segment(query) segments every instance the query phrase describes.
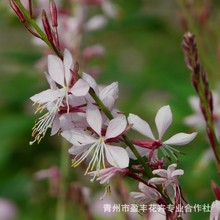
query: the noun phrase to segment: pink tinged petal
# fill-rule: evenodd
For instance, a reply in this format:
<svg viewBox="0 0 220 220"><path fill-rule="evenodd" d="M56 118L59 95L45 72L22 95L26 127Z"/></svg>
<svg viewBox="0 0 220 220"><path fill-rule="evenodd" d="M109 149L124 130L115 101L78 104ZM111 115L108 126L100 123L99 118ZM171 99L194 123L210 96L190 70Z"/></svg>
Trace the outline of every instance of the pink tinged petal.
<svg viewBox="0 0 220 220"><path fill-rule="evenodd" d="M52 137L54 135L59 131L60 127L60 123L59 116L56 116L52 125L51 134Z"/></svg>
<svg viewBox="0 0 220 220"><path fill-rule="evenodd" d="M118 82L115 82L105 87L100 91L99 98L102 100L109 96L114 97L116 99L118 95L119 90L118 87Z"/></svg>
<svg viewBox="0 0 220 220"><path fill-rule="evenodd" d="M216 200L212 203L211 207L211 211L210 218L209 220L219 220L220 218L220 201Z"/></svg>
<svg viewBox="0 0 220 220"><path fill-rule="evenodd" d="M157 170L153 170L152 173L155 175L157 175L161 177L167 178L167 170L163 169L155 169Z"/></svg>
<svg viewBox="0 0 220 220"><path fill-rule="evenodd" d="M45 72L45 75L47 80L49 84L51 89L53 90L57 90L58 88L55 82L54 82L49 74Z"/></svg>
<svg viewBox="0 0 220 220"><path fill-rule="evenodd" d="M156 184L156 185L165 183L167 180L166 178L160 178L156 177L151 179L148 181L148 183L154 185L152 184Z"/></svg>
<svg viewBox="0 0 220 220"><path fill-rule="evenodd" d="M112 138L118 137L119 135L123 133L126 128L127 124L126 119L125 117L118 117L116 118L115 118L110 121L108 126L107 129L105 137L105 140Z"/></svg>
<svg viewBox="0 0 220 220"><path fill-rule="evenodd" d="M99 92L98 91L98 87L96 82L90 75L83 72L82 75L82 79L84 79L90 86L90 87L94 89L97 95Z"/></svg>
<svg viewBox="0 0 220 220"><path fill-rule="evenodd" d="M92 104L89 103L87 107L86 116L87 121L91 128L100 136L101 136L102 121L102 117L100 112L98 108Z"/></svg>
<svg viewBox="0 0 220 220"><path fill-rule="evenodd" d="M129 163L129 158L127 153L125 149L121 147L114 146L108 145L106 145L105 150L106 158L109 163L113 166L120 168L124 168L128 167Z"/></svg>
<svg viewBox="0 0 220 220"><path fill-rule="evenodd" d="M71 75L72 75L70 70L74 69L73 68L73 59L71 54L69 50L65 49L64 52L64 60L63 60L65 75L66 85L69 85L71 79Z"/></svg>
<svg viewBox="0 0 220 220"><path fill-rule="evenodd" d="M106 25L107 21L106 17L105 17L101 15L96 15L94 16L88 20L86 24L85 25L85 30L88 31L94 31L101 28Z"/></svg>
<svg viewBox="0 0 220 220"><path fill-rule="evenodd" d="M178 170L173 171L171 175L171 177L180 176L184 174L184 170L180 169L176 169Z"/></svg>
<svg viewBox="0 0 220 220"><path fill-rule="evenodd" d="M48 58L48 71L52 79L57 83L64 87L64 68L63 63L61 59L53 55L49 55Z"/></svg>
<svg viewBox="0 0 220 220"><path fill-rule="evenodd" d="M172 115L171 110L169 105L166 106L162 107L158 110L158 111L155 118L155 121L158 132L159 137L160 141L165 132L168 128L172 122Z"/></svg>
<svg viewBox="0 0 220 220"><path fill-rule="evenodd" d="M70 90L71 93L76 96L84 96L88 93L89 89L90 88L88 83L82 79L79 79Z"/></svg>
<svg viewBox="0 0 220 220"><path fill-rule="evenodd" d="M102 101L103 103L107 108L111 110L114 106L115 103L115 99L111 96L107 96L109 97L105 97Z"/></svg>
<svg viewBox="0 0 220 220"><path fill-rule="evenodd" d="M183 133L179 133L173 136L167 140L163 142L163 144L178 145L184 145L189 143L190 142L196 137L197 133L198 132L195 132L191 134Z"/></svg>
<svg viewBox="0 0 220 220"><path fill-rule="evenodd" d="M96 139L86 133L82 130L78 129L79 130L74 129L76 130L65 131L61 133L62 136L71 143L78 146L80 145L84 145L91 144L97 141Z"/></svg>
<svg viewBox="0 0 220 220"><path fill-rule="evenodd" d="M135 146L136 149L142 157L144 156L148 157L150 153L150 149L145 149L147 148L140 147L136 145ZM129 158L134 159L132 160L137 160L136 156L134 154L131 150L131 149L127 147L126 150L129 156Z"/></svg>
<svg viewBox="0 0 220 220"><path fill-rule="evenodd" d="M138 116L133 114L129 114L128 120L129 124L133 124L133 127L132 128L137 131L143 135L148 137L152 139L156 139L155 138L148 123L142 119Z"/></svg>
<svg viewBox="0 0 220 220"><path fill-rule="evenodd" d="M192 96L189 98L189 102L193 110L197 113L201 113L200 105L200 101L198 97L194 96Z"/></svg>
<svg viewBox="0 0 220 220"><path fill-rule="evenodd" d="M34 102L36 102L41 104L49 102L52 102L59 98L61 95L62 97L62 91L58 89L59 90L53 90L50 89L46 90L31 97L29 98Z"/></svg>
<svg viewBox="0 0 220 220"><path fill-rule="evenodd" d="M72 155L76 155L81 154L87 150L89 150L87 149L91 146L89 145L81 145L77 146L72 146L68 151L68 153Z"/></svg>

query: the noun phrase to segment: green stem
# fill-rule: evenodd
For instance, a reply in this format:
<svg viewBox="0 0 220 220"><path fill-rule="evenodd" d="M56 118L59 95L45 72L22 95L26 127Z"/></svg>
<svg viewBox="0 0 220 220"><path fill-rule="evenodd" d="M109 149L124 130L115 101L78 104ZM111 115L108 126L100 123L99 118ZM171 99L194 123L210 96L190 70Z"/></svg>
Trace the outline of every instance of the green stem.
<svg viewBox="0 0 220 220"><path fill-rule="evenodd" d="M65 219L66 211L66 199L68 187L67 182L69 167L69 156L67 148L67 142L63 139L62 138L61 149L60 168L60 173L61 173L59 185L59 190L57 203L56 216L56 220L63 220Z"/></svg>

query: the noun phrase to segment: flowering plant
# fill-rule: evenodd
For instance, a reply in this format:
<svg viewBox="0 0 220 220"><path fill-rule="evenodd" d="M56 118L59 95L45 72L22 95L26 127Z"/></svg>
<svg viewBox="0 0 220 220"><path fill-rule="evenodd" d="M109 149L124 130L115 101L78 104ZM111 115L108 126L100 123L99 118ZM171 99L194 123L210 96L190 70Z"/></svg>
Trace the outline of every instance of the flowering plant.
<svg viewBox="0 0 220 220"><path fill-rule="evenodd" d="M62 145L62 160L67 161L66 165L70 166L69 159L71 159L73 168L80 166L83 170L84 175L92 176L91 182L97 181L105 186L106 192L110 191L113 182L117 177L130 178L139 185L140 192L131 192L130 197L134 199L140 212L141 205L148 205L157 204L163 207L160 213L167 219L183 219L188 202L185 198L178 177L184 175L184 169L177 169L178 155L182 153L177 146L187 145L196 138L198 132L184 133L178 133L167 139L163 137L173 121L171 107L167 105L160 107L156 114L155 120L157 136L152 130L149 124L139 116L133 113L127 114L116 107L116 101L119 96L119 86L117 81L106 86L97 84L98 71L93 72L88 66L88 61L94 57L101 57L105 54L102 45L92 46L82 49L82 36L101 28L106 24L108 19L114 19L117 15L116 6L107 0L86 0L75 3L74 16L68 11L63 10L62 5L59 1L50 0L48 4L38 2L37 9L32 1L9 0L12 8L26 28L35 37L34 43L43 47L44 57L40 62L40 67L46 70L45 76L50 88L30 97L37 107L35 114L46 112L38 118L33 128L31 145L36 142L40 144L50 128L51 135L61 134L62 142L68 141L72 145L68 150ZM193 85L199 97L196 102L196 115L185 120L189 122L203 120L211 147L219 170L220 158L219 140L216 132L217 120L215 116L218 111L215 106L215 100L208 84L207 75L200 62L194 35L188 32L183 37L183 47L187 65L191 72ZM53 176L50 169L44 173L56 183L57 192L53 192L53 196L58 198L57 220L65 219L65 207L69 196L77 189L82 195L86 194L82 189L67 183L64 170L57 170ZM86 12L90 5L98 5L102 10L104 15L95 15L89 18ZM212 206L211 220L219 216L217 199ZM132 137L137 133L143 136L141 140ZM149 210L144 210L142 215L149 215ZM183 207L182 211L178 210L179 205ZM215 194L219 196L219 189ZM173 209L169 208L173 204ZM70 2L66 4L74 4Z"/></svg>

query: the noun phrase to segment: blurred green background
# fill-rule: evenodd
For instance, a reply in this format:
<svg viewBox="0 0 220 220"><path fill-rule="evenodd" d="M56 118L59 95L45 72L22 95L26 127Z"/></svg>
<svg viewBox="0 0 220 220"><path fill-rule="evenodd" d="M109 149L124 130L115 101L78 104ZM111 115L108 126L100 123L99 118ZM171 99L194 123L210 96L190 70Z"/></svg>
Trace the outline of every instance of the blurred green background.
<svg viewBox="0 0 220 220"><path fill-rule="evenodd" d="M154 126L154 119L156 112L161 106L169 104L172 110L174 121L167 133L165 138L177 132L192 132L192 130L183 125L183 118L193 112L188 103L188 97L194 93L190 80L190 74L185 65L181 44L184 31L180 24L180 12L175 1L149 0L144 1L138 0L120 0L115 2L120 9L120 18L116 21L111 21L103 30L89 35L84 38L84 44L102 43L106 48L107 54L102 63L103 72L99 77L98 81L105 84L118 80L120 87L120 96L117 103L120 110L127 114L131 112L139 115ZM33 177L34 173L42 169L46 169L54 165L59 165L60 143L59 137L52 137L48 134L39 145L28 146L31 139L31 131L35 118L29 97L47 88L43 73L38 71L34 66L41 56L40 50L33 45L31 41L32 37L18 21L7 10L2 4L0 16L0 92L1 96L0 105L0 197L8 199L16 205L18 212L17 220L36 220L40 219L47 220L54 219L56 200L48 195L48 181L36 181ZM187 154L179 157L179 168L185 169L185 174L180 180L183 192L190 204L210 204L215 199L209 186L212 179L218 180L214 161L198 168L199 159L208 147L204 133L200 132L194 142L180 148ZM208 219L209 212L192 213L187 219ZM84 219L83 215L78 211L73 212L76 201L72 201L73 216L68 219ZM72 180L77 180L79 175L72 168L70 173ZM216 48L217 44L210 39L210 47ZM132 184L132 191L137 191L137 184ZM216 13L219 6L216 1L214 10ZM91 186L87 181L86 186ZM211 57L215 56L212 52ZM117 217L109 217L115 219Z"/></svg>

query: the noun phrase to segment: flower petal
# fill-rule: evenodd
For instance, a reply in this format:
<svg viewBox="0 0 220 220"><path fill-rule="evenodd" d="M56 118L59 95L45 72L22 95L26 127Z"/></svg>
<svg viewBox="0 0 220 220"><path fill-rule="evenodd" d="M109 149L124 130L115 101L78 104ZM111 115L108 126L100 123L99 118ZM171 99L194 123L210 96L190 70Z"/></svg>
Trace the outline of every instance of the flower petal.
<svg viewBox="0 0 220 220"><path fill-rule="evenodd" d="M63 61L64 67L65 77L66 85L69 85L71 79L71 75L72 75L70 71L71 70L73 69L73 59L71 54L69 50L65 49L64 52L64 57Z"/></svg>
<svg viewBox="0 0 220 220"><path fill-rule="evenodd" d="M167 140L163 142L163 144L174 145L184 145L188 143L194 139L196 137L197 133L198 132L195 132L191 134L183 133L179 133L173 136Z"/></svg>
<svg viewBox="0 0 220 220"><path fill-rule="evenodd" d="M150 149L145 148L137 146L138 145L134 145L136 149L142 157L144 156L148 157L150 153ZM126 150L129 156L129 158L134 159L132 160L137 160L137 158L128 146L126 149Z"/></svg>
<svg viewBox="0 0 220 220"><path fill-rule="evenodd" d="M83 145L75 146L76 145L73 146L68 150L69 154L74 155L82 154L84 152L91 146L89 145Z"/></svg>
<svg viewBox="0 0 220 220"><path fill-rule="evenodd" d="M168 128L172 122L172 113L169 105L162 107L158 110L158 111L155 118L155 121L158 132L159 137L160 141L165 132Z"/></svg>
<svg viewBox="0 0 220 220"><path fill-rule="evenodd" d="M184 170L180 169L178 169L176 170L171 173L171 177L184 175Z"/></svg>
<svg viewBox="0 0 220 220"><path fill-rule="evenodd" d="M105 137L105 140L112 138L114 138L118 136L123 133L126 128L127 124L126 119L125 117L118 117L116 118L115 118L110 121L108 126L107 129Z"/></svg>
<svg viewBox="0 0 220 220"><path fill-rule="evenodd" d="M105 150L106 158L109 163L113 166L121 168L125 168L128 167L129 163L129 158L127 153L125 149L121 147L109 145L106 145Z"/></svg>
<svg viewBox="0 0 220 220"><path fill-rule="evenodd" d="M83 79L89 84L91 88L93 88L97 95L99 93L97 84L95 80L94 81L94 77L93 79L89 74L83 72L82 75L82 79Z"/></svg>
<svg viewBox="0 0 220 220"><path fill-rule="evenodd" d="M101 136L102 121L102 117L100 112L98 108L92 104L89 103L87 107L86 118L88 123L93 130L100 136Z"/></svg>
<svg viewBox="0 0 220 220"><path fill-rule="evenodd" d="M63 63L61 59L53 55L49 55L48 58L48 71L52 79L56 82L62 86L64 86L64 68Z"/></svg>
<svg viewBox="0 0 220 220"><path fill-rule="evenodd" d="M116 99L118 95L119 90L118 87L118 82L113 82L113 83L105 87L100 91L99 98L102 100L109 96L111 96L115 98Z"/></svg>
<svg viewBox="0 0 220 220"><path fill-rule="evenodd" d="M70 90L71 93L76 96L84 96L88 93L89 89L90 88L88 83L84 80L83 79L79 79Z"/></svg>
<svg viewBox="0 0 220 220"><path fill-rule="evenodd" d="M167 178L167 170L163 169L155 169L157 170L153 170L152 173L155 175L157 175L161 177Z"/></svg>
<svg viewBox="0 0 220 220"><path fill-rule="evenodd" d="M97 140L93 137L92 136L85 133L84 130L80 129L73 129L75 130L65 131L60 134L67 140L74 145L76 145L77 146L90 144L96 142Z"/></svg>
<svg viewBox="0 0 220 220"><path fill-rule="evenodd" d="M138 116L133 114L129 114L128 119L129 124L133 124L132 128L137 131L143 135L148 137L152 139L156 139L155 138L148 123L142 119Z"/></svg>
<svg viewBox="0 0 220 220"><path fill-rule="evenodd" d="M62 94L62 93L59 89L57 90L53 90L49 89L47 90L46 90L31 97L29 98L34 102L36 102L41 104L49 102L52 102L59 98Z"/></svg>
<svg viewBox="0 0 220 220"><path fill-rule="evenodd" d="M148 183L153 185L154 184L158 185L156 184L162 184L166 182L167 180L168 179L164 178L154 177L156 178L151 178L148 182Z"/></svg>

